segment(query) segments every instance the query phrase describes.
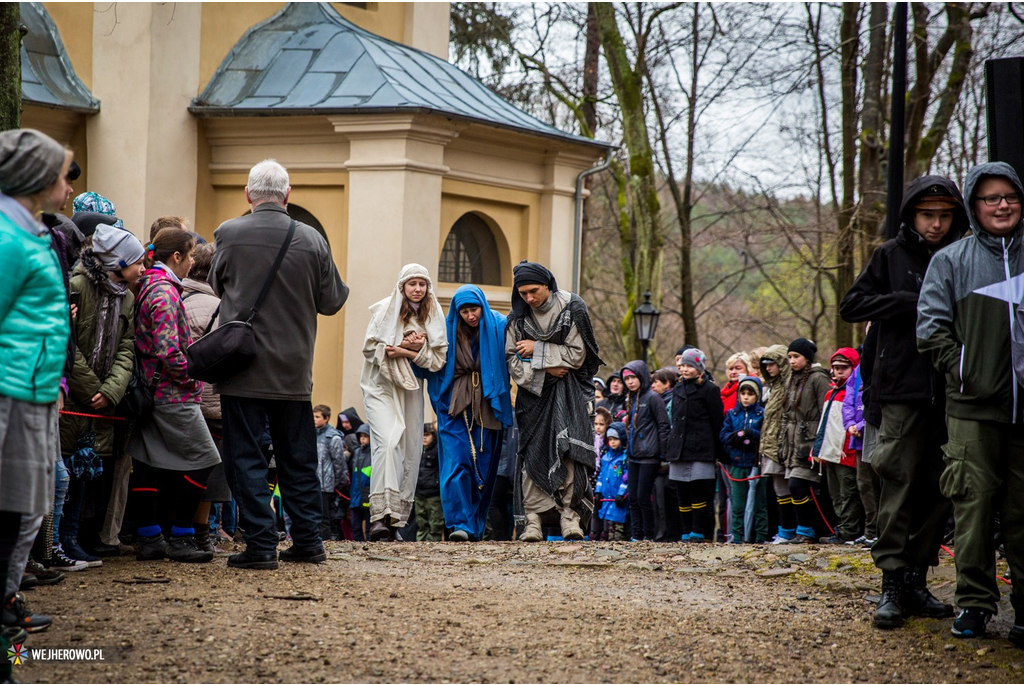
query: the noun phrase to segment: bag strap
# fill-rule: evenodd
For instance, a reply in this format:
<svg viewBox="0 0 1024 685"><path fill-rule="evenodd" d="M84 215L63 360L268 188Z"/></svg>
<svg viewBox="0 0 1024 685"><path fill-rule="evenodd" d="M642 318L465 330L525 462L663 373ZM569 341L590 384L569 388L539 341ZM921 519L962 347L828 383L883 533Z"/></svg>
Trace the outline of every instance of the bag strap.
<svg viewBox="0 0 1024 685"><path fill-rule="evenodd" d="M220 308L220 301L218 301L218 304L211 316L207 326L204 330L203 336L207 335L211 331L216 320L219 314Z"/></svg>
<svg viewBox="0 0 1024 685"><path fill-rule="evenodd" d="M258 312L269 292L269 290L282 264L294 236L297 224L296 220L292 218L286 237L266 278L248 319L246 323L251 324Z"/></svg>

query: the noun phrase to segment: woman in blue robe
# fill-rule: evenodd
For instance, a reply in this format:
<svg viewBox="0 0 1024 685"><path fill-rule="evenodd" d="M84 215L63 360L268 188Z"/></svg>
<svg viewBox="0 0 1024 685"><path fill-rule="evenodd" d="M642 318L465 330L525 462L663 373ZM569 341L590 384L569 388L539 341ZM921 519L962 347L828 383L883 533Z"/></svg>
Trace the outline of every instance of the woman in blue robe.
<svg viewBox="0 0 1024 685"><path fill-rule="evenodd" d="M504 428L511 426L513 414L504 348L506 317L490 308L482 291L475 285L464 285L458 289L453 297L446 321L450 349L445 367L432 376L428 385L438 422L441 497L446 526L453 531L449 538L453 541L479 540L483 538L500 456Z"/></svg>

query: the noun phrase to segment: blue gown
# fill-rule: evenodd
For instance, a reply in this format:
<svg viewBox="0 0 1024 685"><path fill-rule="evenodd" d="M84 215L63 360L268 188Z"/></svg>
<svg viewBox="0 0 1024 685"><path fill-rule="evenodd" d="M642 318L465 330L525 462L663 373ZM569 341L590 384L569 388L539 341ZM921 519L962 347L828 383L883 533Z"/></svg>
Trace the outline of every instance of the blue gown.
<svg viewBox="0 0 1024 685"><path fill-rule="evenodd" d="M512 413L508 373L504 355L505 316L491 310L481 290L474 285L461 286L453 297L447 318L448 338L452 345L445 368L428 377L428 389L438 420L440 482L442 505L446 526L454 530L464 530L473 541L483 539L500 456L504 428L512 424ZM499 429L484 428L472 417L472 407L454 417L449 415L452 390L458 356L455 349L460 307L475 305L483 308L478 330L479 334L472 347L473 359L480 361L480 379L484 402L488 403L497 421L503 426Z"/></svg>

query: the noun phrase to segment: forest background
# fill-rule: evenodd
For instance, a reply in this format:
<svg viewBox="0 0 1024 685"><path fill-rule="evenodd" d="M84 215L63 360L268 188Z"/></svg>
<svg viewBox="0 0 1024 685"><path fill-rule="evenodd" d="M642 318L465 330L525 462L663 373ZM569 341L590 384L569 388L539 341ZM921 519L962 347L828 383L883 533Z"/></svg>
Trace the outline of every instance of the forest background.
<svg viewBox="0 0 1024 685"><path fill-rule="evenodd" d="M895 4L889 3L456 3L452 4L450 59L519 107L556 126L618 145L609 169L586 179L591 194L585 205L580 295L588 302L608 370L641 355L631 313L647 293L662 314L651 352L653 365L672 364L674 352L684 342L701 347L719 375L731 353L808 336L826 356L839 346L859 344L864 329L844 323L836 314L837 305L876 246L886 238L885 226ZM942 174L961 184L968 168L987 159L985 60L1024 54L1024 4L976 3L913 3L909 5L904 183L923 174Z"/></svg>

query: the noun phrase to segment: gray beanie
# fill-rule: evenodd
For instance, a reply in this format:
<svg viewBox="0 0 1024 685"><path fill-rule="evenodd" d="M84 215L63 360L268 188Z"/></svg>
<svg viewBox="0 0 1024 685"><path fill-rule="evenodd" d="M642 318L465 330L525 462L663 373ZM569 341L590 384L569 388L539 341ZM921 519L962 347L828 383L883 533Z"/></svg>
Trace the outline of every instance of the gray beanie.
<svg viewBox="0 0 1024 685"><path fill-rule="evenodd" d="M93 235L93 251L105 269L109 271L117 271L136 263L145 256L144 248L138 238L128 231L106 224L98 224Z"/></svg>
<svg viewBox="0 0 1024 685"><path fill-rule="evenodd" d="M65 159L65 151L62 145L44 133L31 129L16 129L0 133L0 192L13 197L32 195L48 188L57 180Z"/></svg>

